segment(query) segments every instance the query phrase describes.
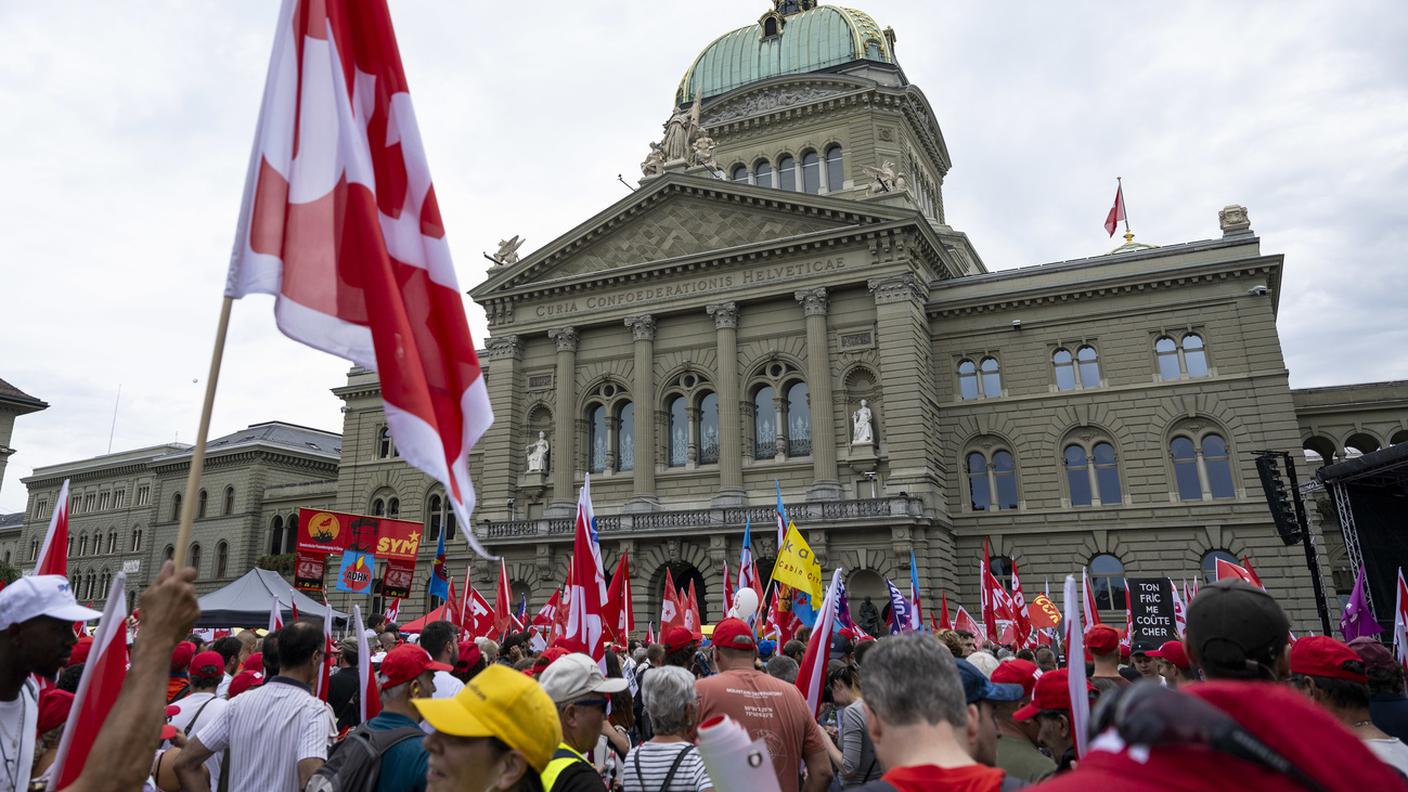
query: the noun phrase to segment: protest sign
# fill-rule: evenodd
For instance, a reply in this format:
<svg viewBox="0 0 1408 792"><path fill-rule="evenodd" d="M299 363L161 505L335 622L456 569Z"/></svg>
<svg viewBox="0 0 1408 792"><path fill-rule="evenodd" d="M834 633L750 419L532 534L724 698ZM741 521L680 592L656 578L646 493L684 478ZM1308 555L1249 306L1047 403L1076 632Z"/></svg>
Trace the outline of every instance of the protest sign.
<svg viewBox="0 0 1408 792"><path fill-rule="evenodd" d="M1127 581L1131 607L1132 635L1132 646L1151 648L1160 646L1165 642L1179 638L1176 631L1172 585L1168 578L1131 578Z"/></svg>

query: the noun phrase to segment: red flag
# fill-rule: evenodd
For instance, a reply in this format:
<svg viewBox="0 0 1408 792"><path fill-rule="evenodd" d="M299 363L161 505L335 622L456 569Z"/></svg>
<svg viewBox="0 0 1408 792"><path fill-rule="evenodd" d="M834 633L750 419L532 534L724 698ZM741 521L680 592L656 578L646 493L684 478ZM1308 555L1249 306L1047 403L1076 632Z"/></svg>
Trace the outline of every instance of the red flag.
<svg viewBox="0 0 1408 792"><path fill-rule="evenodd" d="M949 608L946 598L946 591L941 591L941 611L937 627L938 629L949 630L954 629L950 619Z"/></svg>
<svg viewBox="0 0 1408 792"><path fill-rule="evenodd" d="M1107 216L1104 226L1109 236L1113 236L1118 226L1118 223L1126 219L1125 207L1122 195L1122 183L1117 188L1117 192L1114 203Z"/></svg>
<svg viewBox="0 0 1408 792"><path fill-rule="evenodd" d="M299 619L299 614L296 602L291 598L291 618L293 622L297 622Z"/></svg>
<svg viewBox="0 0 1408 792"><path fill-rule="evenodd" d="M38 554L34 575L45 575L52 574L67 577L67 558L69 534L68 530L69 480L65 479L61 487L48 528Z"/></svg>
<svg viewBox="0 0 1408 792"><path fill-rule="evenodd" d="M1015 635L1017 647L1022 648L1026 647L1032 632L1032 626L1029 619L1027 606L1022 590L1015 560L1012 565L1011 583L1012 587L1011 604L1012 616L1015 622Z"/></svg>
<svg viewBox="0 0 1408 792"><path fill-rule="evenodd" d="M701 640L703 636L700 609L698 603L694 579L691 577L688 592L688 600L685 612L685 626L690 629L696 640Z"/></svg>
<svg viewBox="0 0 1408 792"><path fill-rule="evenodd" d="M1087 628L1097 624L1101 624L1099 613L1094 593L1089 583L1087 572L1084 567L1082 571L1083 611L1083 620Z"/></svg>
<svg viewBox="0 0 1408 792"><path fill-rule="evenodd" d="M444 604L449 621L458 626L462 632L468 628L463 614L468 613L467 600L468 593L466 591L466 598L462 600L457 594L452 578L448 583L448 596ZM467 575L466 580L466 589L470 589Z"/></svg>
<svg viewBox="0 0 1408 792"><path fill-rule="evenodd" d="M556 617L556 613L559 608L561 596L561 589L555 589L551 596L539 612L535 615L531 621L531 626L536 627L549 627L553 624Z"/></svg>
<svg viewBox="0 0 1408 792"><path fill-rule="evenodd" d="M1255 570L1250 560L1249 555L1244 555L1243 562L1250 581L1254 585L1264 590L1265 587Z"/></svg>
<svg viewBox="0 0 1408 792"><path fill-rule="evenodd" d="M1224 560L1218 557L1215 562L1216 579L1220 580L1229 578L1242 580L1252 585L1263 588L1258 577L1247 568Z"/></svg>
<svg viewBox="0 0 1408 792"><path fill-rule="evenodd" d="M455 622L460 629L461 637L467 633L472 637L476 637L474 619L472 615L472 600L474 589L471 579L471 568L467 563L465 574L464 584L458 602L458 617ZM450 599L455 600L453 583L450 583Z"/></svg>
<svg viewBox="0 0 1408 792"><path fill-rule="evenodd" d="M497 634L494 610L490 606L488 602L475 588L471 587L462 618L464 622L466 630L471 637L491 637Z"/></svg>
<svg viewBox="0 0 1408 792"><path fill-rule="evenodd" d="M609 588L607 603L605 607L607 634L616 642L625 644L634 629L630 584L629 558L627 553L623 553L618 563Z"/></svg>
<svg viewBox="0 0 1408 792"><path fill-rule="evenodd" d="M566 591L568 587L564 586L565 587L556 594L559 598L559 603L554 612L552 627L549 637L549 643L556 641L566 635L568 619L568 607L560 600L561 592Z"/></svg>
<svg viewBox="0 0 1408 792"><path fill-rule="evenodd" d="M397 623L399 616L399 611L401 602L401 598L397 596L393 601L384 611L384 618L390 623Z"/></svg>
<svg viewBox="0 0 1408 792"><path fill-rule="evenodd" d="M274 295L277 326L289 337L378 372L387 420L400 457L442 483L461 525L469 527L474 498L468 467L469 450L494 420L467 320L385 0L303 0L285 3L277 31L226 289L232 299L259 292ZM488 557L471 529L462 534L475 551Z"/></svg>
<svg viewBox="0 0 1408 792"><path fill-rule="evenodd" d="M283 628L283 622L281 616L281 603L276 595L271 598L271 602L268 626L267 628L270 633Z"/></svg>
<svg viewBox="0 0 1408 792"><path fill-rule="evenodd" d="M325 609L323 621L323 632L325 640L324 660L318 682L317 693L320 699L326 703L328 696L331 671L334 662L332 632L331 626L332 622L332 611L324 594L324 601Z"/></svg>
<svg viewBox="0 0 1408 792"><path fill-rule="evenodd" d="M725 618L729 610L732 606L735 592L729 569L727 558L722 560L723 580L723 605L722 610Z"/></svg>
<svg viewBox="0 0 1408 792"><path fill-rule="evenodd" d="M771 600L764 626L765 632L777 636L776 640L779 646L789 641L802 626L799 618L792 612L790 602L779 593L783 587L774 585L772 589Z"/></svg>
<svg viewBox="0 0 1408 792"><path fill-rule="evenodd" d="M657 643L653 623L648 622L647 630L644 639L647 646Z"/></svg>
<svg viewBox="0 0 1408 792"><path fill-rule="evenodd" d="M586 653L599 663L604 663L605 647L602 610L605 590L592 539L593 526L589 522L591 511L588 493L589 483L584 482L578 505L571 570L571 578L567 592L567 620L565 640L572 650Z"/></svg>
<svg viewBox="0 0 1408 792"><path fill-rule="evenodd" d="M667 566L660 620L660 629L663 636L672 626L684 626L684 615L678 597L677 589L674 583L671 572Z"/></svg>
<svg viewBox="0 0 1408 792"><path fill-rule="evenodd" d="M960 604L957 610L954 625L955 631L965 631L975 636L980 635L982 631L978 624Z"/></svg>
<svg viewBox="0 0 1408 792"><path fill-rule="evenodd" d="M500 557L500 565L499 576L496 588L496 595L493 612L493 637L500 639L507 633L511 625L512 615L512 595L509 584L505 561Z"/></svg>
<svg viewBox="0 0 1408 792"><path fill-rule="evenodd" d="M381 707L376 676L371 670L370 654L366 632L359 627L364 623L359 604L354 604L354 631L357 635L358 655L361 660L358 664L359 686L361 691L359 707L360 721L363 723L380 713Z"/></svg>
<svg viewBox="0 0 1408 792"><path fill-rule="evenodd" d="M988 641L996 642L999 638L996 609L993 594L993 586L988 582L994 579L991 573L988 538L984 539L984 553L980 569L980 598L981 614L984 626L984 635Z"/></svg>
<svg viewBox="0 0 1408 792"><path fill-rule="evenodd" d="M112 583L97 633L77 688L65 729L61 738L53 768L54 788L66 788L77 780L96 739L119 695L125 679L127 666L125 573L119 572Z"/></svg>
<svg viewBox="0 0 1408 792"><path fill-rule="evenodd" d="M815 716L819 714L823 696L823 682L826 672L836 620L837 600L841 583L841 569L835 571L818 615L798 672L796 684Z"/></svg>

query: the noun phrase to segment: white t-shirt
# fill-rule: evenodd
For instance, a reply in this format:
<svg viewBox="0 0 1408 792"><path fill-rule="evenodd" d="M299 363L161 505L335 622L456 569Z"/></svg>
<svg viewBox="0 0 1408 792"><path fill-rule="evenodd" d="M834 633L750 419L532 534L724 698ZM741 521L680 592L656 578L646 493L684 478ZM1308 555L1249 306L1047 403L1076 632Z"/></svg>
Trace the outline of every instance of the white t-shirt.
<svg viewBox="0 0 1408 792"><path fill-rule="evenodd" d="M170 723L190 737L194 737L198 731L218 718L229 704L227 700L206 692L190 693L174 704L180 711L171 717ZM212 754L205 764L210 773L212 786L217 786L220 775L222 752Z"/></svg>
<svg viewBox="0 0 1408 792"><path fill-rule="evenodd" d="M32 680L25 680L16 699L9 701L0 701L0 792L22 791L28 786L34 759L38 711L37 700L37 690Z"/></svg>
<svg viewBox="0 0 1408 792"><path fill-rule="evenodd" d="M714 787L697 748L686 742L663 743L648 741L631 750L626 756L621 779L626 792L703 792ZM665 778L681 751L689 751L680 764L668 788L664 787Z"/></svg>
<svg viewBox="0 0 1408 792"><path fill-rule="evenodd" d="M436 671L433 678L435 689L434 699L451 698L458 694L464 687L464 683L453 676L450 672L442 671Z"/></svg>
<svg viewBox="0 0 1408 792"><path fill-rule="evenodd" d="M217 687L216 696L223 699L228 698L228 689L234 677L228 674L224 674L222 680Z"/></svg>
<svg viewBox="0 0 1408 792"><path fill-rule="evenodd" d="M1394 767L1401 773L1408 775L1408 745L1396 738L1385 738L1383 739L1363 739L1364 744L1382 761Z"/></svg>

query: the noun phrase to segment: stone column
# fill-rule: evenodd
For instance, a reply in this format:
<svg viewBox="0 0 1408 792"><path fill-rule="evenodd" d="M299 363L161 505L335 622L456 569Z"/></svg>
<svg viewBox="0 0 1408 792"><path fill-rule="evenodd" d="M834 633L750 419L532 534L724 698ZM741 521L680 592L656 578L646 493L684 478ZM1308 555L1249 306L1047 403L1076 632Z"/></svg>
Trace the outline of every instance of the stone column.
<svg viewBox="0 0 1408 792"><path fill-rule="evenodd" d="M547 334L556 344L557 349L555 378L556 402L554 413L554 435L550 453L551 473L553 492L551 504L546 512L549 517L571 516L575 511L576 417L575 371L578 335L574 327L550 329Z"/></svg>
<svg viewBox="0 0 1408 792"><path fill-rule="evenodd" d="M522 345L517 335L490 336L485 342L488 358L485 377L491 403L496 407L496 419L480 442L486 463L478 474L481 491L479 508L481 515L494 519L510 519L507 498L513 498L517 488L517 474L526 469L525 442L521 431L523 418L518 409L520 400L514 397L517 386L517 371L522 352Z"/></svg>
<svg viewBox="0 0 1408 792"><path fill-rule="evenodd" d="M640 315L626 318L624 324L631 328L634 340L634 364L633 381L635 456L633 472L633 495L624 506L625 512L646 512L658 510L660 505L656 493L656 455L655 428L656 404L653 359L653 343L656 328L653 315Z"/></svg>
<svg viewBox="0 0 1408 792"><path fill-rule="evenodd" d="M807 366L810 403L814 481L807 494L807 500L839 500L842 492L837 476L837 467L834 416L827 322L829 303L826 289L819 287L795 291L795 299L802 305L805 317L807 340Z"/></svg>
<svg viewBox="0 0 1408 792"><path fill-rule="evenodd" d="M745 499L742 476L739 379L737 361L737 338L738 306L734 301L707 305L707 312L715 319L718 362L717 380L720 432L719 491L711 504L718 508L744 505Z"/></svg>
<svg viewBox="0 0 1408 792"><path fill-rule="evenodd" d="M936 392L932 372L932 342L924 306L929 290L914 273L904 272L869 280L868 286L875 302L877 331L876 342L880 360L879 383L884 402L884 419L890 427L937 427L938 415L934 401L923 395ZM895 431L876 435L885 439L889 469L885 489L890 492L906 491L912 496L923 498L932 509L947 510L941 486L948 472L931 432Z"/></svg>

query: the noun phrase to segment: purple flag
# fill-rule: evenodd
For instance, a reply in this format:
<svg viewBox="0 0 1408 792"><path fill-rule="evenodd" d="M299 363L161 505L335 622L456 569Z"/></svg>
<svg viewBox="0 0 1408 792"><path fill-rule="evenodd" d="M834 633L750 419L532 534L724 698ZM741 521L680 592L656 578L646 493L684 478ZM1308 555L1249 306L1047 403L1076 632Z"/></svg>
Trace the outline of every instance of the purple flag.
<svg viewBox="0 0 1408 792"><path fill-rule="evenodd" d="M886 578L886 584L891 605L891 621L890 630L892 634L913 631L913 604Z"/></svg>
<svg viewBox="0 0 1408 792"><path fill-rule="evenodd" d="M1365 573L1361 565L1351 595L1343 610L1340 622L1340 628L1346 642L1359 637L1378 635L1382 630L1373 615L1365 594Z"/></svg>

